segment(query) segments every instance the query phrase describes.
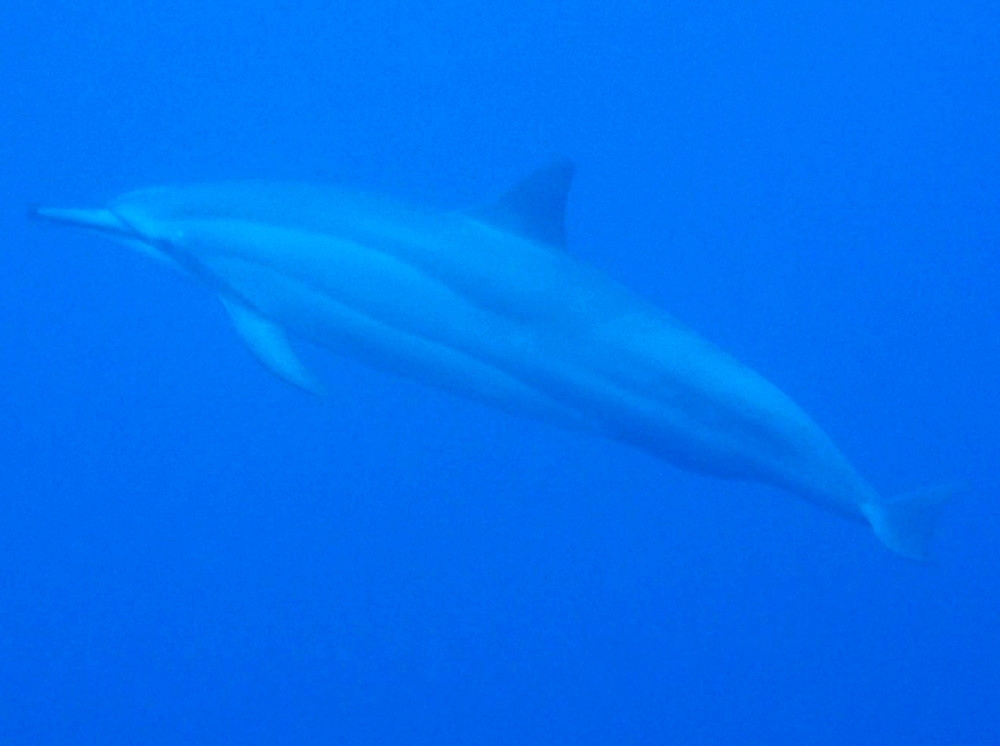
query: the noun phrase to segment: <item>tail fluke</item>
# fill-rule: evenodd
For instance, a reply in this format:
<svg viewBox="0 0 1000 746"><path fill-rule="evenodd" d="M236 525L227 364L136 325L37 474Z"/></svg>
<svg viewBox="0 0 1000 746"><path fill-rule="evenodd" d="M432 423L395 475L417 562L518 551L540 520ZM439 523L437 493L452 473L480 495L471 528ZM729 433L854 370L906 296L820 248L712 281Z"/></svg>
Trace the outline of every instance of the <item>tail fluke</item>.
<svg viewBox="0 0 1000 746"><path fill-rule="evenodd" d="M866 505L863 510L877 537L885 546L905 558L924 562L927 558L927 545L937 518L943 506L961 490L955 484L932 488L887 502Z"/></svg>

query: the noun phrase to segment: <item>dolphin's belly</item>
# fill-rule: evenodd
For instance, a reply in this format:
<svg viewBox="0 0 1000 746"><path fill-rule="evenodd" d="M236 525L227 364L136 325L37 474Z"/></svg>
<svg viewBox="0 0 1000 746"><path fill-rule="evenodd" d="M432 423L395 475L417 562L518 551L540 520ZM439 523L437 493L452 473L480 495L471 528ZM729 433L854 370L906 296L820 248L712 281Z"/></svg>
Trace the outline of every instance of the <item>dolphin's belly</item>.
<svg viewBox="0 0 1000 746"><path fill-rule="evenodd" d="M311 286L258 265L228 259L212 262L213 268L225 277L226 284L242 300L267 317L279 323L294 335L332 351L357 359L374 367L420 381L454 393L478 400L511 413L536 419L572 429L594 429L595 425L585 414L537 390L516 377L463 349L431 336L400 328L375 315L344 303Z"/></svg>

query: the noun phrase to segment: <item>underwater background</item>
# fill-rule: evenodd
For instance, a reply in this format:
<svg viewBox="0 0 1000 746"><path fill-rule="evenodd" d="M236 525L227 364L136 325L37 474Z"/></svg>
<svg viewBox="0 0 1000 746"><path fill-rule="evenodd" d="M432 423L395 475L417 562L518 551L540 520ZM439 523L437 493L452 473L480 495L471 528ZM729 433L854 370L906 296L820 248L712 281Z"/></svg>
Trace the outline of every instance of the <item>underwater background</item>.
<svg viewBox="0 0 1000 746"><path fill-rule="evenodd" d="M0 434L0 744L1000 744L1000 393L1000 137L1000 5L994 2L457 2L39 2L6 4L0 32ZM897 559L866 530L768 487L691 476L627 447L518 420L314 349L302 350L330 393L319 401L278 382L250 358L212 294L118 246L25 220L29 203L95 207L121 191L153 184L243 178L321 180L357 186L448 209L488 202L535 167L564 154L579 164L566 221L571 252L630 285L773 381L805 408L885 495L959 480L967 489L942 515L930 565Z"/></svg>

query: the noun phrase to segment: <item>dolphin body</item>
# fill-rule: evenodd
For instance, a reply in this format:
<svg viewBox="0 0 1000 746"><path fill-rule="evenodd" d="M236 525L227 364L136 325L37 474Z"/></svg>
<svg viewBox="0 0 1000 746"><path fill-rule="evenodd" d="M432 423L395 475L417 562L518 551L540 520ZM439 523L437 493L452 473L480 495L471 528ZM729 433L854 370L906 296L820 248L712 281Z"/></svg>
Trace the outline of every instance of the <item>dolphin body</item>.
<svg viewBox="0 0 1000 746"><path fill-rule="evenodd" d="M261 182L228 183L144 189L117 197L104 209L32 208L34 218L81 227L128 245L202 282L217 294L252 355L279 378L314 393L320 387L293 352L287 334L363 359L367 362L519 414L595 433L636 446L680 467L720 477L755 480L785 488L843 516L870 524L879 540L899 555L920 560L937 511L949 491L933 490L906 499L884 500L855 470L830 439L791 399L768 381L624 287L570 256L565 247L564 211L574 166L565 160L535 172L493 204L472 211L436 212L324 186Z"/></svg>

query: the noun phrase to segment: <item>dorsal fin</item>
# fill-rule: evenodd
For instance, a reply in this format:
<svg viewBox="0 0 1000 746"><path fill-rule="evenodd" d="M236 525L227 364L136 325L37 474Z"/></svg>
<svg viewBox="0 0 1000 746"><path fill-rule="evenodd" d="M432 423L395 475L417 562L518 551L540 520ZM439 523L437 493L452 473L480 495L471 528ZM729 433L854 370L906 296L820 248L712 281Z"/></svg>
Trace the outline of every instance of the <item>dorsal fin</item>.
<svg viewBox="0 0 1000 746"><path fill-rule="evenodd" d="M527 238L562 248L566 246L565 227L565 208L568 194L575 168L573 162L568 159L561 159L533 172L502 196L500 200L472 212L474 217Z"/></svg>

